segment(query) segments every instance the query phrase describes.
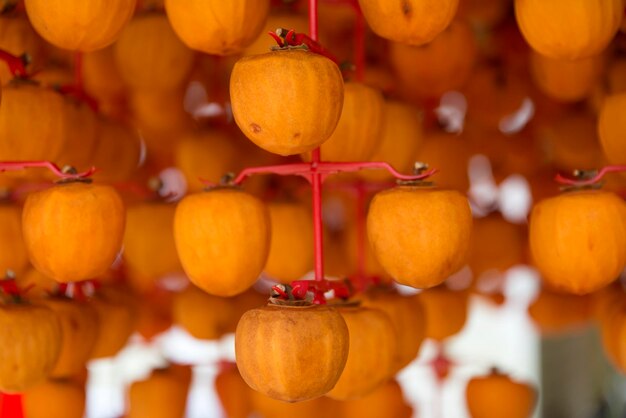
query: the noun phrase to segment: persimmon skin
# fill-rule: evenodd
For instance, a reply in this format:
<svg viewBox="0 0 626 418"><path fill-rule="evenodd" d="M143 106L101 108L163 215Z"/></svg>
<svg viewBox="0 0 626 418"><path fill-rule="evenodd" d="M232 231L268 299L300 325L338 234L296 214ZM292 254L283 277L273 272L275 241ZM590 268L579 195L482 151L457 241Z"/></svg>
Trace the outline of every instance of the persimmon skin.
<svg viewBox="0 0 626 418"><path fill-rule="evenodd" d="M530 417L535 407L537 395L536 391L531 385L511 380L508 376L494 372L489 375L481 377L476 377L470 380L467 386L466 393L466 397L469 411L471 418L500 418L505 416L513 418L526 418Z"/></svg>
<svg viewBox="0 0 626 418"><path fill-rule="evenodd" d="M515 13L518 25L523 36L533 49L546 56L554 58L571 59L584 58L598 54L604 50L618 30L621 22L624 8L624 0L610 0L591 2L584 0L559 0L555 1L533 0L515 0Z"/></svg>
<svg viewBox="0 0 626 418"><path fill-rule="evenodd" d="M418 288L428 288L438 285L463 266L468 254L472 220L469 204L465 196L456 191L404 186L378 193L372 201L367 219L368 236L375 255L385 270L399 283Z"/></svg>
<svg viewBox="0 0 626 418"><path fill-rule="evenodd" d="M397 350L396 335L390 317L381 310L359 307L344 307L338 306L337 309L344 319L348 328L350 340L350 349L345 367L337 383L327 396L334 399L340 400L355 399L370 393L389 379L393 375Z"/></svg>
<svg viewBox="0 0 626 418"><path fill-rule="evenodd" d="M135 9L136 0L94 0L87 2L80 0L61 0L53 2L45 0L25 0L25 5L28 16L38 33L49 42L60 48L84 52L94 51L106 47L116 41L125 25L129 22Z"/></svg>
<svg viewBox="0 0 626 418"><path fill-rule="evenodd" d="M165 7L169 20L174 30L184 43L190 48L214 55L231 55L240 52L255 40L261 31L269 13L270 5L270 0L233 0L226 2L219 0L192 0L184 2L177 0L165 0Z"/></svg>
<svg viewBox="0 0 626 418"><path fill-rule="evenodd" d="M549 285L559 290L579 295L591 293L609 284L617 278L626 264L626 208L624 202L612 193L601 191L577 191L542 200L533 207L530 218L529 231L530 248L533 262Z"/></svg>
<svg viewBox="0 0 626 418"><path fill-rule="evenodd" d="M604 101L601 108L598 123L598 131L600 142L606 158L611 164L626 164L626 141L623 136L626 132L626 123L624 123L624 116L626 113L626 93L622 92L608 96Z"/></svg>
<svg viewBox="0 0 626 418"><path fill-rule="evenodd" d="M125 222L125 210L121 197L112 187L78 182L57 185L49 189L33 193L28 196L23 209L22 224L24 238L31 262L39 271L60 282L73 282L95 278L103 274L110 267L121 248Z"/></svg>
<svg viewBox="0 0 626 418"><path fill-rule="evenodd" d="M26 418L83 418L85 411L85 389L82 384L73 380L58 380L50 379L24 392L23 397L23 405Z"/></svg>
<svg viewBox="0 0 626 418"><path fill-rule="evenodd" d="M271 222L272 233L269 254L264 270L267 275L283 283L289 283L294 280L298 280L313 268L313 226L311 213L308 208L296 202L270 202L268 206Z"/></svg>
<svg viewBox="0 0 626 418"><path fill-rule="evenodd" d="M3 346L3 360L0 364L0 390L7 393L19 393L36 385L44 380L50 373L58 360L62 342L62 333L59 321L55 314L47 307L23 304L6 304L0 306L0 341Z"/></svg>
<svg viewBox="0 0 626 418"><path fill-rule="evenodd" d="M242 377L250 387L270 397L287 402L298 402L316 398L325 394L331 390L339 379L348 357L349 340L348 329L342 316L335 309L322 305L300 306L278 306L269 304L266 306L250 310L243 315L237 327L235 338L236 362Z"/></svg>
<svg viewBox="0 0 626 418"><path fill-rule="evenodd" d="M227 187L189 195L178 203L174 220L174 234L177 251L183 268L193 283L208 293L218 296L233 296L246 290L256 281L264 267L268 256L271 233L269 215L264 203L255 197L238 189Z"/></svg>
<svg viewBox="0 0 626 418"><path fill-rule="evenodd" d="M318 54L297 50L271 52L260 55L242 58L236 63L231 74L230 87L233 115L237 124L245 135L254 143L267 151L281 155L293 155L310 151L319 146L329 139L338 124L342 110L344 91L343 79L339 69L331 60Z"/></svg>
<svg viewBox="0 0 626 418"><path fill-rule="evenodd" d="M447 28L457 11L459 0L406 0L402 1L376 0L358 0L364 16L373 31L380 36L387 39L413 45L423 45L433 40L436 36Z"/></svg>

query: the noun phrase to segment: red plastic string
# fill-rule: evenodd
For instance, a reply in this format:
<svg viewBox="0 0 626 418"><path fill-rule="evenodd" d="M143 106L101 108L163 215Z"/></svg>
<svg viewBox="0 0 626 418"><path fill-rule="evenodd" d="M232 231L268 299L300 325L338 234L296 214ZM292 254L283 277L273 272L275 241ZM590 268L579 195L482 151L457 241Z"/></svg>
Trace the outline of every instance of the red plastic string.
<svg viewBox="0 0 626 418"><path fill-rule="evenodd" d="M282 29L276 32L270 32L268 33L277 43L280 48L299 46L306 46L308 50L314 53L325 56L337 64L339 64L338 59L328 50L322 46L319 42L304 34L297 33L292 29L288 30L285 34L284 29Z"/></svg>
<svg viewBox="0 0 626 418"><path fill-rule="evenodd" d="M31 168L46 168L61 179L82 179L90 177L96 170L94 166L85 172L72 174L63 172L55 163L48 161L0 161L0 172L21 170Z"/></svg>
<svg viewBox="0 0 626 418"><path fill-rule="evenodd" d="M1 393L0 410L0 418L24 418L23 406L22 401L22 394L13 394Z"/></svg>
<svg viewBox="0 0 626 418"><path fill-rule="evenodd" d="M327 175L343 172L352 172L364 169L385 169L397 179L409 181L423 180L438 171L434 169L415 175L409 175L401 174L388 163L384 162L326 162L320 161L320 152L319 148L312 151L312 161L308 163L298 163L247 168L241 171L232 182L238 186L247 178L253 175L260 174L297 175L304 177L312 184L314 235L314 265L315 277L316 281L322 281L324 277L323 248L322 193L322 182Z"/></svg>
<svg viewBox="0 0 626 418"><path fill-rule="evenodd" d="M355 292L364 292L368 287L380 283L380 277L374 276L367 276L365 271L367 242L366 231L366 206L367 194L377 192L394 187L396 183L387 181L379 182L367 182L360 180L347 182L333 182L327 186L334 190L339 190L350 194L356 200L355 217L357 228L357 263L355 275L350 277L351 281L355 288Z"/></svg>
<svg viewBox="0 0 626 418"><path fill-rule="evenodd" d="M592 185L599 182L606 174L614 172L626 172L626 165L613 165L611 166L606 166L599 170L597 170L593 176L589 178L574 178L566 177L560 174L560 173L555 176L556 181L561 184L575 186L583 186Z"/></svg>
<svg viewBox="0 0 626 418"><path fill-rule="evenodd" d="M0 50L0 60L4 61L7 64L13 77L27 78L27 72L25 67L25 63L23 57L14 55L4 50Z"/></svg>
<svg viewBox="0 0 626 418"><path fill-rule="evenodd" d="M239 185L247 178L253 175L265 174L286 175L297 175L305 178L312 183L313 174L320 174L323 181L328 175L346 172L354 172L365 169L379 169L388 171L393 177L399 180L410 181L424 180L437 172L437 169L432 169L419 174L413 174L409 175L400 173L392 166L386 162L331 162L317 161L315 149L312 154L312 161L308 163L305 162L279 165L250 167L243 170L235 177L234 184ZM204 183L210 186L215 184L208 183Z"/></svg>
<svg viewBox="0 0 626 418"><path fill-rule="evenodd" d="M322 174L313 169L321 163L321 152L319 147L312 151L312 160L309 168L311 173L312 195L314 230L314 260L315 280L320 281L324 280L323 240L322 200ZM313 41L318 41L318 5L317 0L309 0L309 35Z"/></svg>
<svg viewBox="0 0 626 418"><path fill-rule="evenodd" d="M4 280L0 280L0 290L7 295L12 296L20 296L21 292L17 285L15 280L13 279L2 279Z"/></svg>
<svg viewBox="0 0 626 418"><path fill-rule="evenodd" d="M309 0L309 35L313 41L318 41L318 0Z"/></svg>
<svg viewBox="0 0 626 418"><path fill-rule="evenodd" d="M336 298L347 299L353 294L353 289L349 282L350 281L331 281L324 279L320 280L299 280L291 282L292 290L292 295L299 300L305 300L308 292L313 292L313 304L326 304L325 293L332 290L334 293Z"/></svg>
<svg viewBox="0 0 626 418"><path fill-rule="evenodd" d="M59 88L59 92L65 95L71 96L88 105L94 112L98 112L99 106L98 101L84 91L83 72L83 52L76 52L74 56L74 73L72 85L64 85Z"/></svg>

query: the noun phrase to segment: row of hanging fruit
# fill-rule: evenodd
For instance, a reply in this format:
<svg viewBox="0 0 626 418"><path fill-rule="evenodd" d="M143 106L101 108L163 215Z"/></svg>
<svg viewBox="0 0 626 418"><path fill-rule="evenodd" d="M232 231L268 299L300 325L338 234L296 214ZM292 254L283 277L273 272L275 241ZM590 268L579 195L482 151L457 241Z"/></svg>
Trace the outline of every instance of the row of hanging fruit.
<svg viewBox="0 0 626 418"><path fill-rule="evenodd" d="M607 357L618 370L626 372L626 298L618 278L626 266L626 207L623 200L624 178L611 172L626 171L624 36L620 32L625 8L623 0L584 1L534 0L323 0L297 1L243 0L112 0L108 2L0 0L0 83L0 192L0 269L3 273L0 338L4 350L0 370L3 410L15 417L83 417L88 362L117 355L134 333L148 344L175 324L199 340L216 340L234 332L236 365L221 363L215 389L227 416L409 417L413 413L395 376L418 358L425 339L436 342L437 356L429 364L441 382L458 360L446 358L444 347L465 325L472 296L504 304L506 269L529 263L542 275L542 290L527 311L543 335L563 334L599 324ZM539 395L529 376L511 376L495 367L485 375L475 376L466 385L467 410L472 417L530 417ZM130 387L128 417L183 417L192 373L187 365L170 364ZM501 187L518 176L524 177L535 201L528 220L508 217ZM487 156L489 197L476 179L476 154Z"/></svg>

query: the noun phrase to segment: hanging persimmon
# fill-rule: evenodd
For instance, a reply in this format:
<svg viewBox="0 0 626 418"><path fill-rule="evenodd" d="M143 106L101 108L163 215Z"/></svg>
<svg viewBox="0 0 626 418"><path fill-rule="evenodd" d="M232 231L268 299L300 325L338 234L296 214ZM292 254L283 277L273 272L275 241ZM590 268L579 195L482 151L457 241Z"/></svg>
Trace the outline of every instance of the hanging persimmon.
<svg viewBox="0 0 626 418"><path fill-rule="evenodd" d="M211 0L207 1L195 0L184 2L177 0L165 0L165 9L173 29L185 44L191 48L211 55L229 55L241 52L246 47L254 41L262 29L269 12L270 6L270 0L237 0L226 2L219 0Z"/></svg>
<svg viewBox="0 0 626 418"><path fill-rule="evenodd" d="M393 168L402 173L411 173L414 165L414 159L424 139L423 126L423 114L419 109L401 102L388 100L384 105L384 111L383 126L379 143L370 159L372 161L384 161L390 164ZM363 170L358 173L366 179L375 180L388 180L392 177L386 170Z"/></svg>
<svg viewBox="0 0 626 418"><path fill-rule="evenodd" d="M403 296L395 292L384 289L373 289L360 296L362 306L377 309L383 311L390 319L397 341L397 349L391 375L394 375L417 357L420 348L425 335L426 327L425 311L419 299L412 297Z"/></svg>
<svg viewBox="0 0 626 418"><path fill-rule="evenodd" d="M67 0L51 2L44 0L25 0L24 4L29 18L37 32L47 41L60 48L86 52L103 48L115 42L122 30L131 18L135 9L136 0L119 0L88 2L84 2L80 0Z"/></svg>
<svg viewBox="0 0 626 418"><path fill-rule="evenodd" d="M560 293L544 287L540 292L536 299L529 305L528 312L534 323L538 328L542 335L556 335L583 328L585 325L589 324L592 318L592 308L591 297L588 295L575 295Z"/></svg>
<svg viewBox="0 0 626 418"><path fill-rule="evenodd" d="M263 149L281 155L291 155L311 151L328 140L339 122L344 98L343 80L338 67L326 57L302 50L283 50L260 55L243 58L236 63L231 74L230 91L233 115L238 126L249 139Z"/></svg>
<svg viewBox="0 0 626 418"><path fill-rule="evenodd" d="M16 205L6 204L0 203L0 275L5 275L8 270L12 271L18 277L22 275L26 270L28 265L28 257L22 234L21 222L22 212L20 207Z"/></svg>
<svg viewBox="0 0 626 418"><path fill-rule="evenodd" d="M324 159L330 161L354 161L369 160L380 143L384 120L384 99L380 92L363 84L354 82L346 82L344 86L344 94L343 107L339 121L336 128L330 137L321 146L321 154ZM308 154L305 159L311 159Z"/></svg>
<svg viewBox="0 0 626 418"><path fill-rule="evenodd" d="M508 376L494 369L489 375L485 376L472 378L467 384L466 395L467 404L471 418L500 418L505 416L512 418L527 418L531 417L536 404L537 394L536 390L529 384L513 380Z"/></svg>
<svg viewBox="0 0 626 418"><path fill-rule="evenodd" d="M286 402L269 397L257 391L249 390L251 392L252 410L255 416L259 416L259 418L291 418L295 417L302 418L334 417L340 402L324 396L309 400L300 402Z"/></svg>
<svg viewBox="0 0 626 418"><path fill-rule="evenodd" d="M170 291L156 287L149 292L141 295L137 295L135 304L137 315L135 326L135 330L145 341L151 341L157 336L164 332L171 327L173 323L172 314L172 309L174 293Z"/></svg>
<svg viewBox="0 0 626 418"><path fill-rule="evenodd" d="M466 0L460 2L459 5L458 15L468 20L473 25L482 29L487 28L493 28L496 26L506 18L509 11L510 4L510 0Z"/></svg>
<svg viewBox="0 0 626 418"><path fill-rule="evenodd" d="M131 282L136 289L140 291L148 290L153 285L155 280L167 275L182 272L182 268L176 252L173 230L174 217L176 206L172 204L156 202L149 202L130 206L127 210L123 244L124 248L123 256L128 268Z"/></svg>
<svg viewBox="0 0 626 418"><path fill-rule="evenodd" d="M237 327L235 338L235 349L237 366L243 378L251 388L269 397L288 402L297 402L316 398L329 392L338 381L347 361L349 345L348 329L342 316L335 309L321 305L293 306L280 306L271 304L248 311L242 317Z"/></svg>
<svg viewBox="0 0 626 418"><path fill-rule="evenodd" d="M221 369L216 376L214 384L215 390L225 414L228 418L248 418L252 412L252 404L251 399L252 391L242 378L235 364L229 364Z"/></svg>
<svg viewBox="0 0 626 418"><path fill-rule="evenodd" d="M606 69L605 79L606 89L609 94L622 93L626 92L626 59L615 57L609 64Z"/></svg>
<svg viewBox="0 0 626 418"><path fill-rule="evenodd" d="M626 141L623 136L626 132L626 123L624 123L624 116L626 113L626 93L619 93L608 96L604 101L601 108L598 123L598 132L603 151L606 158L611 164L626 164Z"/></svg>
<svg viewBox="0 0 626 418"><path fill-rule="evenodd" d="M172 145L176 143L180 138L193 129L193 118L184 108L185 89L181 88L166 91L158 90L145 90L133 91L128 99L134 125L140 130L147 149L147 154L150 158L155 157L151 154L158 154L157 159L166 156L169 160L173 160ZM166 165L172 165L169 161Z"/></svg>
<svg viewBox="0 0 626 418"><path fill-rule="evenodd" d="M384 0L359 0L359 4L366 20L374 32L381 37L398 42L414 45L421 45L432 41L436 36L447 28L457 11L459 0L404 0L397 2L391 2Z"/></svg>
<svg viewBox="0 0 626 418"><path fill-rule="evenodd" d="M346 225L341 238L342 252L338 254L340 263L343 267L342 271L345 271L340 276L353 274L361 269L363 274L369 277L375 277L384 281L390 281L389 275L382 267L376 258L373 254L371 246L367 238L364 224L359 226L349 212L346 217ZM362 249L364 254L358 254ZM363 229L359 232L359 227ZM364 236L359 236L361 232ZM360 250L358 246L363 246ZM359 260L360 255L363 259ZM360 261L363 265L359 265Z"/></svg>
<svg viewBox="0 0 626 418"><path fill-rule="evenodd" d="M132 305L132 301L124 289L116 289L112 287L102 287L98 292L89 302L95 309L97 313L99 322L99 330L95 345L90 355L90 359L98 359L111 357L118 353L125 345L132 333L135 327L136 316Z"/></svg>
<svg viewBox="0 0 626 418"><path fill-rule="evenodd" d="M397 339L390 317L381 310L361 307L343 307L339 304L336 308L347 324L349 335L349 350L347 362L337 383L327 396L334 399L343 400L358 398L371 392L384 383L393 375L397 351Z"/></svg>
<svg viewBox="0 0 626 418"><path fill-rule="evenodd" d="M120 75L127 86L134 90L167 92L182 87L191 72L194 62L194 52L187 48L176 35L167 19L164 15L156 13L143 15L134 18L124 30L115 46L114 55Z"/></svg>
<svg viewBox="0 0 626 418"><path fill-rule="evenodd" d="M269 253L264 270L267 275L281 282L286 283L299 279L313 269L313 225L311 211L303 205L296 202L283 201L285 202L273 202L268 204L271 227L271 237Z"/></svg>
<svg viewBox="0 0 626 418"><path fill-rule="evenodd" d="M356 19L355 7L357 2L332 2L320 1L318 4L318 18L319 22L324 22L319 25L318 34L320 43L331 50L334 55L338 57L354 57L354 43L346 40L352 39L355 35ZM300 33L309 33L308 27ZM280 24L280 27L287 27Z"/></svg>
<svg viewBox="0 0 626 418"><path fill-rule="evenodd" d="M58 90L60 86L67 86L72 85L74 81L72 72L69 67L58 65L54 65L44 66L41 70L32 75L29 79L38 83L43 87Z"/></svg>
<svg viewBox="0 0 626 418"><path fill-rule="evenodd" d="M59 166L71 166L81 170L87 170L92 166L98 144L98 120L95 114L88 105L71 97L66 96L64 102L64 110L63 114L65 118L64 123L63 145L56 161Z"/></svg>
<svg viewBox="0 0 626 418"><path fill-rule="evenodd" d="M234 169L234 165L241 155L232 136L223 131L212 130L208 131L198 132L182 135L175 149L175 165L184 173L188 190L192 192L199 192L205 187L200 179L217 183L223 175Z"/></svg>
<svg viewBox="0 0 626 418"><path fill-rule="evenodd" d="M467 119L489 130L501 130L506 126L505 122L519 112L528 100L528 81L508 67L497 64L478 68L473 72L464 89L467 102Z"/></svg>
<svg viewBox="0 0 626 418"><path fill-rule="evenodd" d="M469 295L467 291L455 291L447 288L442 285L423 291L416 296L423 307L426 320L426 326L425 337L440 342L459 333L465 325L467 319L468 311Z"/></svg>
<svg viewBox="0 0 626 418"><path fill-rule="evenodd" d="M235 333L237 325L242 315L249 310L265 305L268 299L266 294L260 292L253 288L251 288L246 291L228 299L229 303L230 319L226 328L228 333Z"/></svg>
<svg viewBox="0 0 626 418"><path fill-rule="evenodd" d="M58 359L62 344L62 330L58 319L54 312L45 307L26 304L8 302L0 305L0 343L3 347L2 362L0 362L0 391L10 393L21 392L42 382L52 371Z"/></svg>
<svg viewBox="0 0 626 418"><path fill-rule="evenodd" d="M399 283L417 288L426 288L436 286L463 267L467 259L472 223L471 211L466 197L456 191L417 186L401 186L377 194L373 199L367 217L367 232L375 256L387 272Z"/></svg>
<svg viewBox="0 0 626 418"><path fill-rule="evenodd" d="M25 418L83 418L85 413L86 396L84 385L73 380L65 379L50 379L25 391L23 395L23 405Z"/></svg>
<svg viewBox="0 0 626 418"><path fill-rule="evenodd" d="M174 226L175 243L182 266L192 282L197 286L207 292L218 296L232 296L242 292L251 286L257 279L266 263L270 242L270 222L267 208L259 199L238 189L230 187L218 187L205 192L189 195L179 202L175 213Z"/></svg>
<svg viewBox="0 0 626 418"><path fill-rule="evenodd" d="M96 311L90 304L60 297L41 299L38 303L51 309L59 319L63 337L59 358L50 374L51 378L70 378L79 374L85 366L95 345L99 329L99 319Z"/></svg>
<svg viewBox="0 0 626 418"><path fill-rule="evenodd" d="M438 170L436 181L440 187L454 189L464 193L468 190L470 185L468 173L469 160L472 155L469 141L467 136L448 133L438 130L426 131L424 140L416 154L413 154L413 160L427 162L432 167Z"/></svg>
<svg viewBox="0 0 626 418"><path fill-rule="evenodd" d="M623 201L612 193L601 191L575 191L541 201L533 207L530 218L529 231L530 248L533 261L545 281L551 286L562 291L577 294L585 294L598 290L616 279L626 265L626 207Z"/></svg>
<svg viewBox="0 0 626 418"><path fill-rule="evenodd" d="M86 92L98 101L99 110L109 110L110 105L119 105L126 95L125 86L117 67L114 54L115 46L111 46L100 50L83 54L82 59L82 78L83 86Z"/></svg>
<svg viewBox="0 0 626 418"><path fill-rule="evenodd" d="M215 340L220 338L227 332L233 312L233 307L228 299L208 294L195 286L189 285L186 289L176 294L173 301L172 311L174 322L185 330L195 338L206 340Z"/></svg>
<svg viewBox="0 0 626 418"><path fill-rule="evenodd" d="M574 0L557 0L553 1L537 0L515 0L515 13L518 25L521 32L526 40L534 50L548 57L566 59L579 59L599 54L604 50L617 32L622 19L624 4L623 0L604 0L600 1Z"/></svg>
<svg viewBox="0 0 626 418"><path fill-rule="evenodd" d="M626 336L626 299L624 296L623 289L619 289L614 293L617 293L615 299L609 302L604 308L604 313L599 319L603 348L606 356L613 366L622 373L626 373L626 345L623 340Z"/></svg>
<svg viewBox="0 0 626 418"><path fill-rule="evenodd" d="M144 380L135 382L130 386L129 393L129 399L128 418L142 418L146 417L157 418L177 418L185 415L187 396L190 382L188 377L182 375L170 367L171 368L158 369L154 370L148 378Z"/></svg>
<svg viewBox="0 0 626 418"><path fill-rule="evenodd" d="M64 117L64 97L49 89L39 87L36 83L17 80L2 88L2 101L0 105L0 160L5 161L55 160L61 153L65 134ZM36 124L31 123L36 120Z"/></svg>
<svg viewBox="0 0 626 418"><path fill-rule="evenodd" d="M277 12L271 11L265 23L263 28L255 40L250 43L243 52L244 55L257 55L267 53L276 43L268 34L268 32L274 32L278 27L293 30L299 34L308 32L309 27L307 15L302 13L288 12L277 11ZM322 40L322 45L328 44ZM322 5L320 3L318 7Z"/></svg>
<svg viewBox="0 0 626 418"><path fill-rule="evenodd" d="M596 119L593 115L583 112L572 111L563 116L537 126L536 136L541 142L541 147L547 160L554 166L562 170L571 171L578 169L594 169L604 165L604 157L597 132L598 128Z"/></svg>
<svg viewBox="0 0 626 418"><path fill-rule="evenodd" d="M574 60L547 57L533 51L530 56L530 68L534 83L545 94L556 101L567 102L576 102L590 96L600 79L604 66L604 58L601 54Z"/></svg>
<svg viewBox="0 0 626 418"><path fill-rule="evenodd" d="M44 42L35 32L27 18L15 16L8 17L9 16L0 16L0 49L16 56L27 54L30 61L26 66L27 72L32 73L40 69L44 60L45 52ZM0 82L3 87L14 78L7 66L3 63L0 67Z"/></svg>
<svg viewBox="0 0 626 418"><path fill-rule="evenodd" d="M339 406L340 416L344 418L378 418L382 417L405 418L409 418L413 416L413 410L404 396L402 388L396 380L392 380L376 389L372 392L360 398L342 402Z"/></svg>
<svg viewBox="0 0 626 418"><path fill-rule="evenodd" d="M92 158L93 165L97 170L93 176L94 180L105 182L118 182L128 180L138 171L142 156L142 147L141 140L137 131L133 128L124 124L110 120L100 119L98 130L98 139L93 159Z"/></svg>
<svg viewBox="0 0 626 418"><path fill-rule="evenodd" d="M420 46L413 46L400 43L390 43L389 62L400 82L401 87L399 93L410 99L420 99L438 97L447 91L462 87L468 80L477 60L478 52L475 38L471 28L466 22L459 20L453 22L448 29L441 33L430 43Z"/></svg>
<svg viewBox="0 0 626 418"><path fill-rule="evenodd" d="M48 297L52 294L56 293L60 284L53 279L43 274L34 268L30 267L27 271L22 274L16 276L16 283L19 289L25 292L27 292L29 300L34 300Z"/></svg>
<svg viewBox="0 0 626 418"><path fill-rule="evenodd" d="M524 263L527 246L527 232L524 226L511 223L507 221L498 213L494 213L485 217L474 219L473 225L468 263L475 278L490 270L495 270L501 273L516 265Z"/></svg>
<svg viewBox="0 0 626 418"><path fill-rule="evenodd" d="M124 229L125 217L124 205L118 193L111 187L75 181L56 185L49 189L29 194L24 205L22 226L24 239L32 264L43 273L60 282L73 282L94 278L104 273L110 266L121 248Z"/></svg>

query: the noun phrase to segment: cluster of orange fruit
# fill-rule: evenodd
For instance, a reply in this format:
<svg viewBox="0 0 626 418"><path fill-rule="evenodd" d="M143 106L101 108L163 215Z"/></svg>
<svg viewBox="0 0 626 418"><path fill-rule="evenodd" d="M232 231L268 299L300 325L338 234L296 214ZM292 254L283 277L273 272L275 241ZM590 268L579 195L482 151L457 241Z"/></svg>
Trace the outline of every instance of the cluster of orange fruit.
<svg viewBox="0 0 626 418"><path fill-rule="evenodd" d="M0 271L16 276L17 292L6 281L0 313L0 343L8 348L0 367L0 390L24 393L27 417L81 417L84 409L85 363L117 354L134 331L149 340L176 323L197 339L214 340L234 331L237 367L222 370L215 387L229 417L322 416L360 417L411 416L394 376L417 357L424 338L443 344L465 326L470 293L503 303L503 273L515 264L532 264L543 277L543 289L528 311L543 334L568 332L599 323L606 353L615 366L626 372L626 296L617 279L626 266L626 206L621 196L626 183L618 174L607 179L604 191L578 188L559 194L552 178L557 170L589 169L626 162L626 74L622 28L625 0L431 0L319 2L320 43L341 59L352 60L352 39L361 17L368 23L362 76L341 70L333 60L302 47L288 47L266 52L272 41L263 31L284 27L307 33L306 2L258 0L112 0L107 2L0 0L0 50L20 58L29 77L0 68L0 161L47 160L81 170L96 166L92 180L75 175L51 186L49 175L35 170L0 175ZM265 297L253 288L259 277L286 285L313 270L313 221L301 183L290 178L252 178L241 188L228 182L205 188L199 177L217 184L222 174L249 166L309 161L318 146L325 161L385 161L406 174L421 160L440 170L434 179L394 185L388 172L342 174L325 182L325 260L328 277L377 277L380 284L346 301L333 300L328 306ZM468 161L478 153L490 158L494 184L518 174L526 178L536 202L527 225L509 222L496 205L471 200ZM532 386L496 372L467 384L469 414L474 417L529 417L537 399ZM131 388L129 417L182 417L190 376L188 368L171 365ZM169 167L176 167L190 192L174 204L145 186ZM462 94L464 104L455 110L464 120L462 133L438 113L441 96L455 89ZM374 183L382 188L361 208L344 189ZM71 403L73 410L38 410L48 396L56 406ZM396 282L422 291L407 297L394 290ZM473 280L459 286L457 272L470 267ZM483 285L496 273L500 284L486 293ZM367 210L366 223L358 224L354 213Z"/></svg>

